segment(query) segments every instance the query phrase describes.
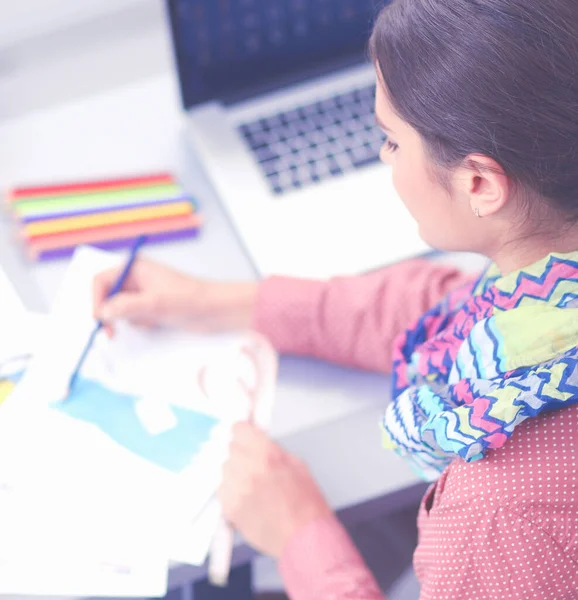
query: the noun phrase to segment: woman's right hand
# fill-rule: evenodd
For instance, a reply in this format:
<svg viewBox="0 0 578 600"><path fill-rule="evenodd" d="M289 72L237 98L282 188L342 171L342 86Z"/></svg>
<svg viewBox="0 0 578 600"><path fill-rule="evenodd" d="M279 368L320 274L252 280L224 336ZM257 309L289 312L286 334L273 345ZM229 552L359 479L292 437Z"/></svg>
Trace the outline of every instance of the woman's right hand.
<svg viewBox="0 0 578 600"><path fill-rule="evenodd" d="M145 259L138 259L133 266L121 292L108 299L108 294L119 276L122 267L103 272L95 278L93 290L94 317L103 321L109 334L113 335L115 322L124 319L140 326L151 327L162 325L181 327L200 332L214 332L248 328L251 326L257 287L257 283L224 283L215 281L195 279L170 268Z"/></svg>

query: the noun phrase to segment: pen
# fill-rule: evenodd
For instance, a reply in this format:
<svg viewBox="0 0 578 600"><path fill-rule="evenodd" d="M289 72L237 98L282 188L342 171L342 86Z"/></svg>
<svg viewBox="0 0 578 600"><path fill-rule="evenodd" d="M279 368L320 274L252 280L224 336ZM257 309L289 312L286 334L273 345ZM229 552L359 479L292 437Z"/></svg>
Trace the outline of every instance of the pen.
<svg viewBox="0 0 578 600"><path fill-rule="evenodd" d="M114 285L107 294L107 299L120 292L131 270L140 249L145 242L147 237L146 235L140 235L131 250L128 260ZM103 326L103 321L99 320L93 330L74 370L69 383L69 392L72 390L83 364L93 344L97 334Z"/></svg>

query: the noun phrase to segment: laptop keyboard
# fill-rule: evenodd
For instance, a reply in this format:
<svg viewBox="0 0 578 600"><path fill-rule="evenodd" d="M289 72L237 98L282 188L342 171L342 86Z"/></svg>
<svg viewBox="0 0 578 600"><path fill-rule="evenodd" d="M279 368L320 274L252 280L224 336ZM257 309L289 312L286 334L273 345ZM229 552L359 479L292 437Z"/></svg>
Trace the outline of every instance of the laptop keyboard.
<svg viewBox="0 0 578 600"><path fill-rule="evenodd" d="M378 162L380 149L386 138L375 123L374 112L375 85L370 85L320 101L241 125L238 129L248 145L275 195L280 195Z"/></svg>

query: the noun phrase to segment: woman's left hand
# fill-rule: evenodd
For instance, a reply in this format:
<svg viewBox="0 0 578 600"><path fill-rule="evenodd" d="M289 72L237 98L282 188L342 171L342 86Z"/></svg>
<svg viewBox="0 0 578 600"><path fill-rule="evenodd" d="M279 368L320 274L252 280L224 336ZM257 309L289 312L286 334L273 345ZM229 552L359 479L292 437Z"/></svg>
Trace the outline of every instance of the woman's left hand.
<svg viewBox="0 0 578 600"><path fill-rule="evenodd" d="M269 439L265 433L249 423L238 423L234 428L229 461L224 465L223 480L220 495L225 517L244 537L254 548L278 559L291 537L302 527L319 518L331 515L332 511L311 476L305 464L285 451Z"/></svg>

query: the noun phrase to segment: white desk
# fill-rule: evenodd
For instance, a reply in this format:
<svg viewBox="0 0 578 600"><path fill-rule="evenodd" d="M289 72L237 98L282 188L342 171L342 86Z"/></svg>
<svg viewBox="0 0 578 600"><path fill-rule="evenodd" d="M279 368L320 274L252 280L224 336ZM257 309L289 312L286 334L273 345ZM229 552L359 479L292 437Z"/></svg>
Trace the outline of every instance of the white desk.
<svg viewBox="0 0 578 600"><path fill-rule="evenodd" d="M145 81L73 103L33 114L0 127L0 186L43 182L166 170L174 171L198 200L207 221L202 234L197 240L149 248L146 254L195 275L225 280L255 278L254 272L185 139L183 121L173 80L168 76ZM364 504L365 516L382 500L395 502L399 495L418 483L418 479L399 457L381 448L378 421L389 399L389 382L385 377L346 370L312 361L287 358L282 361L274 433L286 447L306 460L332 505L337 510L350 509L349 519L358 517L353 508ZM52 298L67 265L61 262L30 266L22 259L22 269L29 269L47 299ZM177 569L173 574L174 583L202 573L191 569ZM4 223L0 236L11 235Z"/></svg>

